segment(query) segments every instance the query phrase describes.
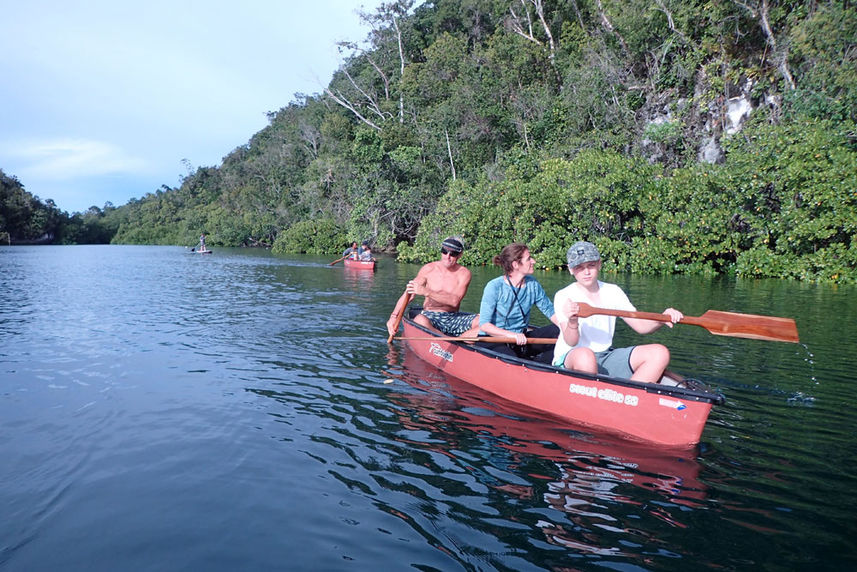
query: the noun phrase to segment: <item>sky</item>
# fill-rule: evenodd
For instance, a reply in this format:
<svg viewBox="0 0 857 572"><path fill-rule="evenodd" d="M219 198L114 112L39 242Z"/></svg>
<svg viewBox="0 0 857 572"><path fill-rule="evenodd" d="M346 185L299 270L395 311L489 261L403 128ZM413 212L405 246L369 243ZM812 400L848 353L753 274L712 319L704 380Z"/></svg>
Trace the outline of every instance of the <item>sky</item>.
<svg viewBox="0 0 857 572"><path fill-rule="evenodd" d="M179 187L182 178L200 167L221 165L222 159L268 124L266 114L295 102L295 94L320 94L343 60L336 44L341 41L363 42L370 30L357 11L373 12L382 0L146 0L30 0L4 3L0 39L0 169L19 180L27 191L71 214L110 203L117 207L164 186Z"/></svg>

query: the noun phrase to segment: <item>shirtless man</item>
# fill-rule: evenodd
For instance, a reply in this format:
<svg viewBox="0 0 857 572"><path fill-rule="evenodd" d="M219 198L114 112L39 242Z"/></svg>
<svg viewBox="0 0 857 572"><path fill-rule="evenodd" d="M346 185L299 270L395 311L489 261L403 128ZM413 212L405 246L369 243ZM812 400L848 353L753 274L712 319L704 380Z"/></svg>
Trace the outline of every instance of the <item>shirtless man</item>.
<svg viewBox="0 0 857 572"><path fill-rule="evenodd" d="M429 329L445 335L453 336L474 335L478 334L478 314L459 312L460 303L466 293L471 280L471 271L457 263L465 247L459 238L451 237L443 241L441 251L441 260L426 264L422 267L415 278L408 283L406 291L399 299L386 325L390 336L394 335L398 326L398 317L404 310L411 295L425 296L423 311L414 318L415 322Z"/></svg>

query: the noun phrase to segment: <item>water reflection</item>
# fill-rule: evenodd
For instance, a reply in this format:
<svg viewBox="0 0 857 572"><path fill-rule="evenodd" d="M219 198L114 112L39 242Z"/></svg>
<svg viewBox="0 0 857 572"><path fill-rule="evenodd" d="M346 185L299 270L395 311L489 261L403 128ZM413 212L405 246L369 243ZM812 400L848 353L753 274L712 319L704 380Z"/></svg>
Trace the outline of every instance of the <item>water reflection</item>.
<svg viewBox="0 0 857 572"><path fill-rule="evenodd" d="M533 522L548 543L588 555L638 558L642 553L641 546L659 542L651 526L652 519L676 528L686 528L689 511L705 508L706 487L699 479L700 465L697 461L698 450L671 450L633 443L607 435L588 433L586 429L538 417L539 413L521 408L432 368L408 349L393 347L387 353L389 381L403 381L412 390L390 393L390 400L396 404L399 419L409 439L422 434L419 443L409 441L406 445L426 447L444 455L455 457L461 451L479 455L481 471L475 471L479 481L507 498L550 509ZM504 478L511 474L519 478Z"/></svg>
<svg viewBox="0 0 857 572"><path fill-rule="evenodd" d="M326 569L398 567L423 570L646 569L853 569L857 447L853 438L854 335L848 325L857 321L856 289L673 277L616 277L646 311L679 304L695 316L710 308L796 317L805 346L721 337L691 326L651 334L672 349L674 368L722 388L728 403L713 410L697 451L671 453L597 435L522 409L432 369L397 344L388 356L384 324L395 301L419 267L383 260L376 273L347 272L321 256L277 257L259 250L220 249L211 257L190 256L180 247L0 247L0 505L7 509L0 523L0 566L18 570L89 569L96 554L103 568L120 568L132 558L139 569L162 569L179 554L187 569L230 570L240 561L246 569ZM477 266L465 309L477 310L482 287L498 271ZM567 284L568 276L546 272L539 278L550 293ZM624 342L637 342L623 327Z"/></svg>
<svg viewBox="0 0 857 572"><path fill-rule="evenodd" d="M344 274L344 283L346 287L359 289L367 287L371 287L375 280L375 272L371 270L348 267L343 267L342 270Z"/></svg>

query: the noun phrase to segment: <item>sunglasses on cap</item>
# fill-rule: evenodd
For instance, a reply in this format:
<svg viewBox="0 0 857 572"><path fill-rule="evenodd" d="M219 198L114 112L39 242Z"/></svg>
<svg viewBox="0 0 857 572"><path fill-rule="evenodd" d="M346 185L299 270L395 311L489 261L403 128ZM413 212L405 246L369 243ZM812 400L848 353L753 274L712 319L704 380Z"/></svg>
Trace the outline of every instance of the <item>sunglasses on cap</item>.
<svg viewBox="0 0 857 572"><path fill-rule="evenodd" d="M442 255L448 255L454 257L459 257L462 253L450 250L442 246L441 251Z"/></svg>

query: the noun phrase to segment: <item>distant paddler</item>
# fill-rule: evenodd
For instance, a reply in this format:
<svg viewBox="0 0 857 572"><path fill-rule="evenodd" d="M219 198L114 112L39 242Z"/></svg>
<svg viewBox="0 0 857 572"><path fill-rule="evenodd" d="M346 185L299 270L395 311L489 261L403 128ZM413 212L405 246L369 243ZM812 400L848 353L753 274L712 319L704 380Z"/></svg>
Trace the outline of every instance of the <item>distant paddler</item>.
<svg viewBox="0 0 857 572"><path fill-rule="evenodd" d="M205 241L205 233L203 232L200 236L198 246L191 248L191 252L198 252L202 253L207 252Z"/></svg>

